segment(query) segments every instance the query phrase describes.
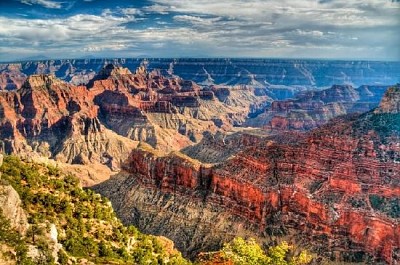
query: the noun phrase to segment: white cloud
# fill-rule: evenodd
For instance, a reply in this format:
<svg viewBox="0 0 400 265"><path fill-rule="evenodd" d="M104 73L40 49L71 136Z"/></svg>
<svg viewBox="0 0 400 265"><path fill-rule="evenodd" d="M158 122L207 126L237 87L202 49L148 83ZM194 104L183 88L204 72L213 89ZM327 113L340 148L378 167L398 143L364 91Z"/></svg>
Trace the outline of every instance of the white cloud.
<svg viewBox="0 0 400 265"><path fill-rule="evenodd" d="M7 25L7 27L0 27L0 37L6 37L17 42L34 41L42 42L51 41L56 43L67 40L80 39L95 38L97 34L102 34L106 32L116 32L124 29L119 25L134 20L133 18L121 17L116 17L105 13L101 16L81 14L76 15L63 19L20 19L0 17L0 24Z"/></svg>
<svg viewBox="0 0 400 265"><path fill-rule="evenodd" d="M320 37L324 35L325 34L321 31L316 30L310 31L303 30L299 29L298 30L297 28L296 33L303 36L309 36Z"/></svg>
<svg viewBox="0 0 400 265"><path fill-rule="evenodd" d="M203 18L198 16L182 15L177 15L172 18L176 21L184 22L188 22L194 25L202 25L209 26L213 24L215 22L220 20L222 18L216 17L218 18Z"/></svg>
<svg viewBox="0 0 400 265"><path fill-rule="evenodd" d="M143 13L140 9L134 8L123 8L122 10L121 8L121 13L125 15L142 15Z"/></svg>
<svg viewBox="0 0 400 265"><path fill-rule="evenodd" d="M160 5L156 4L154 5L148 6L142 9L147 12L151 12L160 14L164 14L164 15L169 13L169 12L174 10L174 8L173 6L165 5Z"/></svg>
<svg viewBox="0 0 400 265"><path fill-rule="evenodd" d="M74 57L87 53L97 53L107 57L117 53L119 57L137 54L147 54L151 56L209 56L228 57L232 56L281 57L347 57L351 49L351 57L400 59L399 37L398 30L400 23L398 16L400 4L382 0L318 0L218 0L195 0L191 1L169 0L151 0L153 5L142 8L116 8L106 9L98 15L79 14L64 18L36 19L0 17L0 25L8 25L0 28L0 57L7 56L7 52L14 54L28 54L45 52L54 56L69 54ZM15 48L16 52L12 51L11 47Z"/></svg>
<svg viewBox="0 0 400 265"><path fill-rule="evenodd" d="M117 43L115 43L95 44L84 47L83 51L87 52L91 52L110 51L118 51L125 50L129 48L134 47L134 45L129 45L125 43L120 43L116 42Z"/></svg>
<svg viewBox="0 0 400 265"><path fill-rule="evenodd" d="M21 4L22 3L29 5L38 4L36 5L41 5L47 8L59 9L62 8L62 3L58 2L54 2L49 0L21 0Z"/></svg>
<svg viewBox="0 0 400 265"><path fill-rule="evenodd" d="M355 0L351 1L343 0L334 0L323 3L313 0L274 0L270 1L260 0L253 0L249 1L241 0L219 0L221 1L209 0L183 1L178 0L151 0L155 4L147 9L150 11L159 10L161 7L163 12L179 12L189 14L198 14L234 18L247 21L261 21L274 19L276 24L280 24L313 23L319 23L323 25L336 25L365 26L369 25L374 26L380 25L397 24L399 23L397 16L400 10L400 5L386 0Z"/></svg>

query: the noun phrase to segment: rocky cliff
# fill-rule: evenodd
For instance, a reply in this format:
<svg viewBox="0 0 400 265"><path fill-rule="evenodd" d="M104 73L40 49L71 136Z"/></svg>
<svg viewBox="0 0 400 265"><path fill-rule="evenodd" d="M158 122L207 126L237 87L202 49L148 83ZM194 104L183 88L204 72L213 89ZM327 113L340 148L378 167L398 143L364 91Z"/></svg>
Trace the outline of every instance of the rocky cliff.
<svg viewBox="0 0 400 265"><path fill-rule="evenodd" d="M386 91L385 96L381 102L379 108L374 112L377 113L385 113L398 114L400 111L400 84L396 86L392 87Z"/></svg>
<svg viewBox="0 0 400 265"><path fill-rule="evenodd" d="M129 139L124 139L102 125L98 118L98 107L93 103L94 93L81 86L72 86L50 75L31 75L19 90L0 93L0 132L1 150L4 152L30 156L34 154L57 159L62 162L83 164L94 163L100 166L104 164L111 168L118 168L120 163L137 144Z"/></svg>
<svg viewBox="0 0 400 265"><path fill-rule="evenodd" d="M154 70L149 72L142 66L133 73L126 69L109 65L94 78L87 86L96 94L94 101L100 108L100 119L106 126L121 135L137 141L143 141L162 151L178 150L201 140L204 131L210 131L214 133L219 130L226 131L235 125L242 124L251 112L263 108L266 102L270 100L268 96L256 95L254 89L245 87L231 88L223 100L214 95L223 87L203 88L194 83L178 77L165 77L160 71Z"/></svg>
<svg viewBox="0 0 400 265"><path fill-rule="evenodd" d="M289 238L311 248L318 253L337 260L384 262L395 265L400 260L399 221L400 215L399 211L400 181L399 116L397 112L398 88L391 88L385 95L378 110L361 115L353 115L338 119L306 134L293 133L273 136L243 150L214 166L204 164L179 154L160 157L151 150L139 150L133 151L124 167L125 172L94 188L110 198L118 213L125 222L133 223L148 232L164 234L175 240L179 248L191 253L206 249L215 249L217 244L235 235L254 235L258 240L268 242L277 238Z"/></svg>
<svg viewBox="0 0 400 265"><path fill-rule="evenodd" d="M266 107L265 111L257 116L249 118L244 125L256 127L262 127L274 130L309 130L325 124L331 119L338 116L356 112L360 113L365 112L377 107L385 91L389 87L385 86L362 86L355 88L349 85L335 85L328 89L307 91L298 93L294 99L279 100L272 102L270 106Z"/></svg>
<svg viewBox="0 0 400 265"><path fill-rule="evenodd" d="M145 142L166 153L186 147L201 140L204 132L229 131L233 126L242 124L250 113L263 108L270 97L263 95L257 96L253 88L243 87L229 88L217 86L210 88L205 88L176 76L165 76L158 70L148 71L143 65L133 72L125 68L111 64L106 66L85 86L74 86L51 75L38 74L29 76L20 89L0 92L0 150L10 153L16 153L27 156L37 155L51 158L63 163L81 165L91 165L95 172L88 172L90 180L88 184L102 180L94 177L102 168L106 175L112 170L118 170L122 161L126 159L132 149L136 147L139 141ZM213 94L228 88L228 92L221 100ZM77 167L76 171L83 171Z"/></svg>

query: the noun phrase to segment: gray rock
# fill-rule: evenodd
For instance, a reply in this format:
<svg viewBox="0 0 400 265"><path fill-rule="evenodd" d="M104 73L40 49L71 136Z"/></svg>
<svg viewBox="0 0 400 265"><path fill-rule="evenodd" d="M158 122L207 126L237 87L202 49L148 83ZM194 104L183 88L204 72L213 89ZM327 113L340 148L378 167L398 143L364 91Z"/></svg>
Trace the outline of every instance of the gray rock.
<svg viewBox="0 0 400 265"><path fill-rule="evenodd" d="M28 229L29 226L25 212L21 206L21 202L20 198L18 194L12 186L8 185L0 185L0 207L5 218L9 220L11 224L11 226L15 228L18 232L24 235Z"/></svg>

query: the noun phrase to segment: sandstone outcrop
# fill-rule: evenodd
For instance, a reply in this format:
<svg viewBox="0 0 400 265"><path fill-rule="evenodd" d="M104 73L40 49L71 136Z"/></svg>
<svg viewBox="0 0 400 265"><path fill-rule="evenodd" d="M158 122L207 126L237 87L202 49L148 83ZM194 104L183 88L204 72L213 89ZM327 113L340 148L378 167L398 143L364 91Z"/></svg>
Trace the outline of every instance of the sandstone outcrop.
<svg viewBox="0 0 400 265"><path fill-rule="evenodd" d="M132 152L121 174L94 188L110 198L117 211L125 222L132 223L147 232L160 233L173 239L180 248L190 253L206 249L216 249L218 244L236 235L249 235L266 242L278 237L288 238L310 248L317 253L338 260L384 262L395 265L400 259L399 219L400 173L399 124L391 122L399 120L397 109L392 99L398 97L392 88L386 93L379 109L368 113L338 118L330 123L306 134L289 133L258 140L257 144L248 147L216 165L205 165L196 160L177 154L161 157L150 150L137 150ZM389 111L391 116L379 112L383 110Z"/></svg>
<svg viewBox="0 0 400 265"><path fill-rule="evenodd" d="M85 165L91 164L96 169L102 165L112 170L119 170L122 161L126 159L132 149L136 147L139 141L145 142L166 153L179 150L201 140L205 131L215 132L231 130L232 126L243 124L249 113L263 107L269 99L267 96L256 96L253 88L241 87L232 89L223 101L218 100L212 89L200 87L195 83L176 76L170 77L165 76L158 70L148 71L145 66L141 66L134 72L122 67L110 64L104 67L86 86L75 86L61 80L50 74L37 74L29 76L20 89L9 91L0 91L0 150L9 153L16 153L26 156L38 155L54 159L62 163ZM84 183L93 183L94 179L105 179L89 177Z"/></svg>
<svg viewBox="0 0 400 265"><path fill-rule="evenodd" d="M20 198L17 192L9 185L0 185L0 207L2 211L3 216L10 221L11 226L17 230L20 234L24 235L29 227L26 215L22 207Z"/></svg>
<svg viewBox="0 0 400 265"><path fill-rule="evenodd" d="M72 86L56 78L52 75L31 75L18 91L1 92L0 99L0 128L1 150L4 152L30 156L34 153L47 157L56 158L61 162L86 164L89 162L103 164L115 169L126 158L129 151L137 145L134 141L124 139L102 125L98 118L98 107L93 102L95 94L82 86Z"/></svg>
<svg viewBox="0 0 400 265"><path fill-rule="evenodd" d="M256 96L253 89L244 87L233 88L229 90L229 94L222 100L214 95L216 90L203 88L194 83L175 76L170 78L163 76L161 72L156 70L149 72L141 65L134 74L124 68L108 65L89 84L90 90L97 93L94 101L100 108L100 117L106 126L121 135L136 141L143 141L162 151L178 150L201 140L204 131L210 131L214 133L219 130L228 131L232 126L242 124L250 112L264 106L265 102L270 99L266 96Z"/></svg>
<svg viewBox="0 0 400 265"><path fill-rule="evenodd" d="M379 108L374 112L379 113L387 113L396 114L400 113L400 85L398 85L388 89L385 94L385 96L381 102Z"/></svg>

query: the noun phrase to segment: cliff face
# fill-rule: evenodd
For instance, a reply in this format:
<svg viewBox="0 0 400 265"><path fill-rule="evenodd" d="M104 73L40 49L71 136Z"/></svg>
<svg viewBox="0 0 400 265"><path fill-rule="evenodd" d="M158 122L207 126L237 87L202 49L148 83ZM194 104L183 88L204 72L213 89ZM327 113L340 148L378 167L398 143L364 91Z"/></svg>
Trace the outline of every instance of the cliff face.
<svg viewBox="0 0 400 265"><path fill-rule="evenodd" d="M381 102L379 108L374 112L379 113L387 113L396 114L400 113L400 85L396 85L398 86L392 87L390 88L386 91L385 96Z"/></svg>
<svg viewBox="0 0 400 265"><path fill-rule="evenodd" d="M118 170L121 163L137 145L139 141L145 142L166 153L175 150L179 150L201 140L205 131L215 132L229 130L235 125L243 123L250 112L262 108L269 99L267 96L256 96L254 89L243 87L232 89L223 101L216 98L212 89L200 87L195 83L176 76L168 77L156 70L148 71L143 65L133 73L128 69L113 65L107 65L85 86L74 86L59 79L52 75L31 75L19 90L0 92L0 149L8 153L17 153L25 155L38 154L65 163L84 165L93 164L93 168L108 167L105 171Z"/></svg>
<svg viewBox="0 0 400 265"><path fill-rule="evenodd" d="M113 169L117 168L126 155L138 144L128 139L124 139L102 125L98 118L98 107L93 103L95 94L82 86L72 86L50 75L34 75L29 77L22 87L18 91L3 92L0 96L0 126L1 150L10 153L16 153L24 155L38 154L42 156L54 158L62 162L83 164L92 163L103 164Z"/></svg>
<svg viewBox="0 0 400 265"><path fill-rule="evenodd" d="M0 209L2 210L2 214L6 219L10 221L11 226L15 229L21 234L25 235L29 227L26 214L22 208L20 198L17 192L9 185L0 185Z"/></svg>
<svg viewBox="0 0 400 265"><path fill-rule="evenodd" d="M254 89L243 87L231 88L226 96L222 99L214 95L223 87L203 88L191 81L187 81L175 76L166 78L160 71L155 70L148 72L143 66L138 68L134 74L123 68L110 65L98 74L89 85L91 91L96 92L95 102L100 108L100 115L101 121L114 131L121 135L137 141L143 141L162 151L178 150L202 139L204 131L216 132L229 130L232 126L242 124L250 112L262 108L270 98L266 96L256 96Z"/></svg>
<svg viewBox="0 0 400 265"><path fill-rule="evenodd" d="M339 260L362 261L371 257L375 261L381 260L394 265L400 260L399 219L400 150L398 145L400 141L398 125L390 123L399 119L397 108L390 108L390 115L371 112L359 116L355 115L335 120L327 125L306 134L295 134L277 135L245 149L219 164L210 167L182 156L157 157L152 151L133 151L124 168L125 172L94 188L109 197L125 222L134 223L147 232L163 233L176 241L177 245L188 251L211 249L218 243L236 234L256 236L260 240L278 237L290 237L320 253ZM396 97L389 89L379 109L387 109L387 102ZM207 220L212 220L211 228Z"/></svg>
<svg viewBox="0 0 400 265"><path fill-rule="evenodd" d="M246 121L245 125L257 127L263 127L275 130L310 130L326 123L333 118L341 115L358 112L359 113L365 112L377 107L387 87L385 86L362 86L355 88L349 85L335 85L328 89L308 91L298 93L295 99L280 100L272 102L270 106L266 108L264 112L257 116Z"/></svg>

